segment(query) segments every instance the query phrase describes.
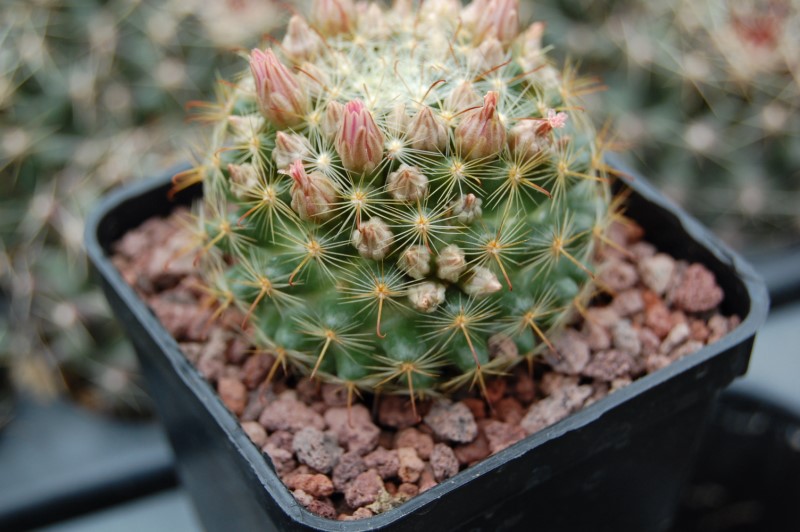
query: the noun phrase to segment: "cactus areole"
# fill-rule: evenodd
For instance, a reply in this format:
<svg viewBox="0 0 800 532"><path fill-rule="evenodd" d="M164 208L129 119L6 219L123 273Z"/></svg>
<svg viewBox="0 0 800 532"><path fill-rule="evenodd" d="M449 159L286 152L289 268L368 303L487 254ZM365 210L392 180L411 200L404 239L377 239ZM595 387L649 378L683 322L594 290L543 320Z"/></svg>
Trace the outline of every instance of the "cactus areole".
<svg viewBox="0 0 800 532"><path fill-rule="evenodd" d="M250 67L233 83L221 84L217 102L204 106L200 118L213 124L209 144L196 168L175 177L177 189L202 179L205 199L196 210L199 263L208 291L220 309L236 306L243 316L242 330L259 349L272 353L282 371L298 371L357 390L420 395L448 392L463 386L483 387L488 376L497 375L552 348L552 338L593 293L590 259L594 245L608 224L610 197L603 163L602 144L576 99L593 87L570 69L555 69L540 46L541 25L521 31L516 0L477 0L464 8L455 0L432 0L418 4L400 0L390 9L371 3L356 8L350 0L318 0L307 21L295 14L282 44L249 53ZM512 339L518 353L494 353L488 346Z"/></svg>

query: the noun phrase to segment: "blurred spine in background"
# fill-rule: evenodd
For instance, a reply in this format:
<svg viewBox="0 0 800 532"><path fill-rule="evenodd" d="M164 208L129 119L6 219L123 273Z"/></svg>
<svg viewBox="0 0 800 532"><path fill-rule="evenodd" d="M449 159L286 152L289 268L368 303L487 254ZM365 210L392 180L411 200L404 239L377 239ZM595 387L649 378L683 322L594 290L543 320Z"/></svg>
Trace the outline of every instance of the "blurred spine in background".
<svg viewBox="0 0 800 532"><path fill-rule="evenodd" d="M783 246L800 240L800 29L800 0L660 0L539 0L531 7L551 26L547 34L559 39L557 49L583 59L582 71L600 76L609 87L602 112L615 118L621 138L630 144L639 159L634 164L736 247L747 249Z"/></svg>
<svg viewBox="0 0 800 532"><path fill-rule="evenodd" d="M82 249L83 220L87 210L100 195L117 184L162 170L189 155L181 151L188 129L183 120L185 102L211 97L218 74L225 75L231 47L251 48L280 23L283 15L270 0L111 0L4 0L0 14L0 279L0 373L9 373L15 386L50 398L66 391L88 406L118 413L140 413L147 404L134 378L136 366L127 343L122 340L103 300L90 283Z"/></svg>

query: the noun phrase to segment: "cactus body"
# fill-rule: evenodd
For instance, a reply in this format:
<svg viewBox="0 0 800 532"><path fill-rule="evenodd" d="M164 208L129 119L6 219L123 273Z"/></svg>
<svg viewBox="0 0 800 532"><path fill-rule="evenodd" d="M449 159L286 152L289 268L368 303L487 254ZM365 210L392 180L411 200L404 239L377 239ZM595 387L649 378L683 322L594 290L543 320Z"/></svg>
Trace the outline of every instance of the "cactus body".
<svg viewBox="0 0 800 532"><path fill-rule="evenodd" d="M516 1L476 2L463 9L456 1L397 2L389 12L372 3L357 9L347 0L323 0L315 4L310 22L294 16L282 46L250 53L250 69L221 95L209 152L195 170L176 179L178 188L203 178L205 194L200 216L201 258L207 280L223 302L232 301L244 314L244 325L257 347L273 353L281 364L354 389L424 394L477 383L551 347L551 337L592 290L589 263L594 241L607 225L609 196L599 139L576 105L576 96L587 86L569 71L556 71L539 45L540 26L520 34ZM499 356L489 350L491 337L510 337L518 345L520 356Z"/></svg>

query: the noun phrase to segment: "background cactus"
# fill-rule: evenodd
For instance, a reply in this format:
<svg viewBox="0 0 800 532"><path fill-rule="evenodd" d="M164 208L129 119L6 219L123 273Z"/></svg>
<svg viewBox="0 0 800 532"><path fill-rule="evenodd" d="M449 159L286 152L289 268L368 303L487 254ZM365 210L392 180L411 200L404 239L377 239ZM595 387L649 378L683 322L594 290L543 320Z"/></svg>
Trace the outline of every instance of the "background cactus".
<svg viewBox="0 0 800 532"><path fill-rule="evenodd" d="M204 157L195 168L175 177L175 191L203 180L205 201L197 211L198 258L205 272L206 288L221 309L237 306L256 346L273 354L284 371L291 367L345 386L351 393L364 389L422 394L469 385L483 386L487 375L499 373L550 348L552 335L592 293L591 253L611 218L603 136L597 136L576 100L595 87L591 81L578 78L572 68L556 70L541 47L542 24L534 24L520 34L516 0L477 0L463 8L457 0L397 1L389 11L374 3L355 5L348 0L314 1L310 21L294 15L282 43L249 54L250 70L241 74L236 84L221 84L217 101L204 107L196 118L214 124Z"/></svg>
<svg viewBox="0 0 800 532"><path fill-rule="evenodd" d="M800 231L800 67L800 3L796 0L750 0L741 2L668 0L660 3L643 0L609 0L601 2L546 0L539 3L536 13L550 25L548 34L561 52L581 57L583 70L600 75L609 88L602 103L593 107L616 118L618 135L630 144L631 163L734 245L752 251L799 241Z"/></svg>
<svg viewBox="0 0 800 532"><path fill-rule="evenodd" d="M108 189L126 181L151 175L187 157L182 140L189 134L183 106L187 101L212 97L215 71L223 71L231 65L229 47L255 45L280 19L270 0L244 0L211 2L130 0L95 1L43 0L7 0L0 11L0 172L0 366L9 370L17 387L42 394L71 393L85 403L104 410L127 411L143 407L142 395L135 381L136 368L130 347L118 331L101 295L89 281L82 248L83 219L89 207Z"/></svg>

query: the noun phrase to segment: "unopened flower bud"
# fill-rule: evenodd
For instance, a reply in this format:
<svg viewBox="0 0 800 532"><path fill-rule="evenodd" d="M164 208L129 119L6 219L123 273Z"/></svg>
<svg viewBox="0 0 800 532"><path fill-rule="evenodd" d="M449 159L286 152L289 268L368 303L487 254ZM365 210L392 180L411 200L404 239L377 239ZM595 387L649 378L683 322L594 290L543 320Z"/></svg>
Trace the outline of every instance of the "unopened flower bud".
<svg viewBox="0 0 800 532"><path fill-rule="evenodd" d="M352 25L355 21L356 11L352 0L314 0L311 10L313 23L322 35L326 36L334 36L343 33L348 33L352 30Z"/></svg>
<svg viewBox="0 0 800 532"><path fill-rule="evenodd" d="M481 19L486 16L486 11L489 0L473 0L462 9L461 16L461 21L464 27L470 31L474 31L477 27Z"/></svg>
<svg viewBox="0 0 800 532"><path fill-rule="evenodd" d="M515 39L519 32L519 4L518 0L490 0L477 22L475 34L476 42L481 41L489 37L494 37L504 45L508 45Z"/></svg>
<svg viewBox="0 0 800 532"><path fill-rule="evenodd" d="M352 100L346 104L339 129L336 138L335 146L345 168L353 172L360 173L371 172L379 163L383 157L384 140L383 135L375 122L371 113L360 100Z"/></svg>
<svg viewBox="0 0 800 532"><path fill-rule="evenodd" d="M263 127L265 122L263 117L258 114L251 114L247 115L232 115L228 117L228 120L234 140L238 143L247 143L260 132Z"/></svg>
<svg viewBox="0 0 800 532"><path fill-rule="evenodd" d="M468 61L470 69L477 74L486 72L502 64L505 59L505 53L501 44L495 37L490 37L482 42L479 46L470 52Z"/></svg>
<svg viewBox="0 0 800 532"><path fill-rule="evenodd" d="M456 147L461 155L469 159L476 159L485 158L497 155L504 148L506 141L506 131L497 111L498 93L491 91L486 94L483 107L469 112L455 130Z"/></svg>
<svg viewBox="0 0 800 532"><path fill-rule="evenodd" d="M447 128L440 118L434 114L430 107L422 107L408 126L408 136L414 149L431 152L444 152L447 147L449 139Z"/></svg>
<svg viewBox="0 0 800 532"><path fill-rule="evenodd" d="M467 269L466 261L464 251L455 245L448 245L442 249L436 259L437 267L437 276L441 279L454 283L457 282L462 273Z"/></svg>
<svg viewBox="0 0 800 532"><path fill-rule="evenodd" d="M319 98L325 91L330 82L329 78L325 72L314 63L304 62L299 68L298 78L301 82L307 94L313 98Z"/></svg>
<svg viewBox="0 0 800 532"><path fill-rule="evenodd" d="M256 167L248 163L240 165L229 164L228 169L230 180L232 184L231 191L238 199L242 200L246 196L248 192L254 189L259 183L259 173Z"/></svg>
<svg viewBox="0 0 800 532"><path fill-rule="evenodd" d="M333 140L338 132L339 131L344 113L344 105L336 101L330 101L326 107L324 116L322 118L322 131L324 136L329 140Z"/></svg>
<svg viewBox="0 0 800 532"><path fill-rule="evenodd" d="M368 39L373 39L377 40L384 39L389 35L389 28L386 23L384 14L377 3L370 3L366 9L359 15L359 34Z"/></svg>
<svg viewBox="0 0 800 532"><path fill-rule="evenodd" d="M419 245L412 245L404 251L398 259L398 267L412 278L417 279L421 279L425 277L430 273L431 267L430 263L431 253L427 247Z"/></svg>
<svg viewBox="0 0 800 532"><path fill-rule="evenodd" d="M538 135L543 136L548 134L555 129L561 129L565 127L568 119L567 113L563 112L557 112L553 109L548 109L547 116L539 121L539 126L537 130Z"/></svg>
<svg viewBox="0 0 800 532"><path fill-rule="evenodd" d="M464 225L469 225L482 216L482 199L477 197L473 193L462 195L451 203L451 210L457 221Z"/></svg>
<svg viewBox="0 0 800 532"><path fill-rule="evenodd" d="M327 176L317 171L307 174L301 161L297 160L290 165L289 174L294 182L291 188L291 206L301 219L319 222L325 221L332 216L334 204L337 196L334 184Z"/></svg>
<svg viewBox="0 0 800 532"><path fill-rule="evenodd" d="M445 301L445 287L439 283L429 282L425 282L408 288L408 296L412 307L417 310L424 313L432 313Z"/></svg>
<svg viewBox="0 0 800 532"><path fill-rule="evenodd" d="M484 297L497 292L503 288L497 277L492 271L485 267L481 266L477 266L472 270L472 274L462 286L465 293L472 297Z"/></svg>
<svg viewBox="0 0 800 532"><path fill-rule="evenodd" d="M314 59L318 54L322 46L321 38L311 29L303 18L297 15L293 15L289 21L286 33L282 42L282 47L288 57L297 63Z"/></svg>
<svg viewBox="0 0 800 532"><path fill-rule="evenodd" d="M386 184L386 189L393 198L402 201L413 202L423 198L427 192L428 178L422 173L418 167L402 164L396 171L389 174Z"/></svg>
<svg viewBox="0 0 800 532"><path fill-rule="evenodd" d="M445 101L445 108L455 113L459 113L471 108L479 106L481 103L480 95L475 91L472 84L468 81L464 81L454 88L452 92L447 97Z"/></svg>
<svg viewBox="0 0 800 532"><path fill-rule="evenodd" d="M354 230L351 236L351 243L363 258L375 260L382 260L389 252L393 239L393 235L387 224L381 219L377 217L372 217Z"/></svg>
<svg viewBox="0 0 800 532"><path fill-rule="evenodd" d="M279 131L276 136L275 143L275 147L272 153L272 156L277 165L278 169L284 169L297 160L305 160L311 153L311 146L308 140L303 135Z"/></svg>
<svg viewBox="0 0 800 532"><path fill-rule="evenodd" d="M551 139L546 136L540 136L536 133L539 126L538 121L532 120L524 120L512 127L509 133L508 143L511 152L517 160L526 161L530 161L537 157L540 153L545 151L551 147Z"/></svg>
<svg viewBox="0 0 800 532"><path fill-rule="evenodd" d="M254 80L259 108L262 114L271 122L280 127L289 127L297 125L303 121L306 113L308 102L303 88L297 78L282 64L271 50L262 51L254 48L251 53L250 60L250 66Z"/></svg>
<svg viewBox="0 0 800 532"><path fill-rule="evenodd" d="M522 55L525 61L531 66L537 65L542 58L542 40L544 33L545 27L544 23L539 21L532 24L524 33L522 37Z"/></svg>

